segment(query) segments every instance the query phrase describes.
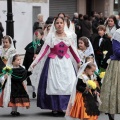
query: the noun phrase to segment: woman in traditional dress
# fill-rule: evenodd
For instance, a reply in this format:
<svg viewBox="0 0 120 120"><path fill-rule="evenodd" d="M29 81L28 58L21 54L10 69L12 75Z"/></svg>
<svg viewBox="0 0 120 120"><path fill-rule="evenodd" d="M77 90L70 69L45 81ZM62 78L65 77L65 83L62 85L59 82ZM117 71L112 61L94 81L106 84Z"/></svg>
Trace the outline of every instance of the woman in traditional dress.
<svg viewBox="0 0 120 120"><path fill-rule="evenodd" d="M64 30L64 24L65 26L64 19L60 17L58 17L54 20L54 24L53 24L49 33L47 37L46 36L45 44L37 57L34 61L31 66L31 68L35 67L35 68L33 71L33 80L38 79L39 79L38 93L37 96L37 106L43 109L51 109L54 115L58 115L59 113L61 114L63 110L66 110L71 93L76 79L76 75L75 70L73 66L70 56L71 53L78 64L79 65L80 65L80 61L79 56L77 53L77 51L72 44L72 40L73 38L71 34L67 31ZM47 54L47 56L44 55ZM36 66L34 65L38 64ZM36 74L36 78L35 76Z"/></svg>
<svg viewBox="0 0 120 120"><path fill-rule="evenodd" d="M116 114L120 113L120 75L119 77L120 73L120 29L118 29L113 36L112 41L113 50L113 54L110 58L111 60L107 68L103 83L102 85L100 99L101 97L102 105L100 107L100 111L101 111L108 114L109 118L109 120L114 120L114 114Z"/></svg>
<svg viewBox="0 0 120 120"><path fill-rule="evenodd" d="M115 16L113 15L111 15L107 20L105 24L106 28L106 33L111 40L112 38L112 37L116 30L119 28L117 20Z"/></svg>

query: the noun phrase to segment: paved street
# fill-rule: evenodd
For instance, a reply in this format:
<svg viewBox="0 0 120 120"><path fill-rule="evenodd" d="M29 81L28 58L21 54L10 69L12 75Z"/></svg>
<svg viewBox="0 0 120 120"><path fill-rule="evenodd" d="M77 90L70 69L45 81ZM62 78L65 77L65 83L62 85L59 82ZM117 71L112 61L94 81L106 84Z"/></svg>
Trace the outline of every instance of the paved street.
<svg viewBox="0 0 120 120"><path fill-rule="evenodd" d="M12 108L6 108L8 109L4 108L0 108L0 120L57 120L55 119L60 120L65 120L65 118L63 117L53 117L51 113L51 111L47 110L41 110L41 109L36 107L36 99L32 99L30 92L31 92L31 88L29 86L29 93L31 100L31 105L30 109L20 108L18 110L21 114L21 116L17 117L13 117L10 115L11 109ZM106 115L102 114L101 114L99 118L99 120L108 120L108 117ZM116 115L116 116L115 120L120 120L120 115Z"/></svg>

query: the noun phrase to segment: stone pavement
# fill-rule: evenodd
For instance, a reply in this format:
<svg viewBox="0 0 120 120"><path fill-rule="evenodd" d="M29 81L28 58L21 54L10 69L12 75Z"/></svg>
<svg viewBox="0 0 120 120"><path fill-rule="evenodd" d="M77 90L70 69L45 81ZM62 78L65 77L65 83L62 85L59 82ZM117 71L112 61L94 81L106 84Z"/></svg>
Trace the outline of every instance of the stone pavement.
<svg viewBox="0 0 120 120"><path fill-rule="evenodd" d="M21 116L17 117L13 117L10 115L11 109L12 108L0 108L0 120L57 120L55 119L60 120L65 120L65 118L63 117L53 117L50 110L41 110L40 108L36 107L36 99L33 99L32 96L32 91L30 86L29 85L28 90L31 102L31 106L30 109L22 108L18 108L18 112L22 113L21 114ZM102 114L100 115L98 120L109 120L107 116L108 115ZM120 115L116 115L115 118L115 120L120 120ZM23 54L21 57L23 62L24 56Z"/></svg>
<svg viewBox="0 0 120 120"><path fill-rule="evenodd" d="M18 108L18 110L21 114L21 116L17 117L13 117L10 115L11 109L12 108L0 108L0 120L65 120L65 118L63 117L53 117L50 110L41 110L40 108L36 107L36 99L34 99L32 98L32 94L31 94L32 92L31 87L28 87L29 94L31 102L31 106L30 109L22 108ZM107 116L108 115L102 114L100 115L98 120L109 120ZM116 115L115 118L115 120L120 120L120 115Z"/></svg>

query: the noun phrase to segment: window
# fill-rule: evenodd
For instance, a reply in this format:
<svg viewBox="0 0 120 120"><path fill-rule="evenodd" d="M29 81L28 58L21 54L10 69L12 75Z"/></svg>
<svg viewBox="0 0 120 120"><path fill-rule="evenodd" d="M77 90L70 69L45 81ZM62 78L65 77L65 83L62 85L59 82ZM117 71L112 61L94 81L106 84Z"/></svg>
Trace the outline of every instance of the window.
<svg viewBox="0 0 120 120"><path fill-rule="evenodd" d="M118 14L118 10L119 2L118 0L114 0L114 14Z"/></svg>
<svg viewBox="0 0 120 120"><path fill-rule="evenodd" d="M33 24L35 24L33 23L37 21L37 15L41 13L41 6L33 6L33 14L32 16Z"/></svg>

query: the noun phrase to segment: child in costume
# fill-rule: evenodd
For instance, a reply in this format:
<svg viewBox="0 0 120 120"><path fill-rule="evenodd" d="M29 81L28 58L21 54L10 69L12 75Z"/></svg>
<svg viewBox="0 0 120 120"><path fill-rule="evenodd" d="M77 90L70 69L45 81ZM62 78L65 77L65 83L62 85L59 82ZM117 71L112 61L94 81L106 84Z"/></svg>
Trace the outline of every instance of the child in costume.
<svg viewBox="0 0 120 120"><path fill-rule="evenodd" d="M12 38L10 36L6 35L7 36L4 36L2 43L2 45L0 49L0 75L2 72L3 67L5 67L5 65L6 65L9 58L12 54L16 53L16 51L14 47ZM6 81L2 83L4 83L2 86L2 91L0 92L2 92L0 96L0 106L2 106L3 102L3 98L4 88Z"/></svg>
<svg viewBox="0 0 120 120"><path fill-rule="evenodd" d="M29 67L33 61L34 58L35 60L35 58L40 51L44 43L44 41L42 39L44 33L40 30L36 30L34 34L34 41L29 43L25 48L26 51L24 59L23 64L25 67L27 71ZM36 97L35 88L32 84L30 79L28 76L27 80L27 84L31 86L32 86L33 90L32 97L35 98Z"/></svg>
<svg viewBox="0 0 120 120"><path fill-rule="evenodd" d="M101 25L97 27L99 36L96 37L93 44L94 54L95 52L95 57L99 70L101 66L102 68L106 69L108 65L108 62L107 62L110 57L112 54L112 42L105 33L106 31L106 29L104 25Z"/></svg>
<svg viewBox="0 0 120 120"><path fill-rule="evenodd" d="M78 44L78 53L81 59L81 65L85 63L86 57L91 56L91 55L94 56L94 51L92 45L90 41L87 37L81 37L80 39L79 37ZM95 59L94 62L96 65Z"/></svg>
<svg viewBox="0 0 120 120"><path fill-rule="evenodd" d="M96 70L93 75L93 79L94 79L97 85L97 89L100 93L100 89L102 84L101 83L101 79L98 72L100 71L98 70ZM95 59L92 55L87 57L86 58L85 62L90 62L94 63ZM96 67L97 67L97 66L96 65Z"/></svg>
<svg viewBox="0 0 120 120"><path fill-rule="evenodd" d="M9 71L7 70L6 69L7 73L6 73L8 77L7 78L6 82L4 82L5 86L4 84L4 93L2 94L3 98L2 103L2 107L12 107L12 110L11 115L14 116L19 116L20 114L21 113L17 112L17 108L20 107L24 107L29 108L30 106L30 102L29 97L26 90L26 85L25 87L24 81L27 77L28 75L29 77L29 73L24 69L25 68L20 65L21 63L21 59L19 55L16 54L9 57L8 62L6 68L7 69L8 69L7 66L9 66ZM9 72L12 71L11 73Z"/></svg>
<svg viewBox="0 0 120 120"><path fill-rule="evenodd" d="M96 69L96 68L95 64L91 63L92 62L88 62L84 64L83 64L80 69L78 73L78 79L77 81L74 89L70 99L66 113L66 119L69 120L75 119L90 120L97 120L100 113L98 109L98 107L96 103L96 99L94 97L95 92L96 84L91 78L94 73L94 72ZM95 86L93 89L93 87L89 87L88 82L88 81L92 81Z"/></svg>
<svg viewBox="0 0 120 120"><path fill-rule="evenodd" d="M14 47L12 38L10 36L6 35L7 36L4 36L2 44L2 48L0 50L0 55L2 60L6 65L8 58L9 60L9 56L15 53L16 53L16 51Z"/></svg>

